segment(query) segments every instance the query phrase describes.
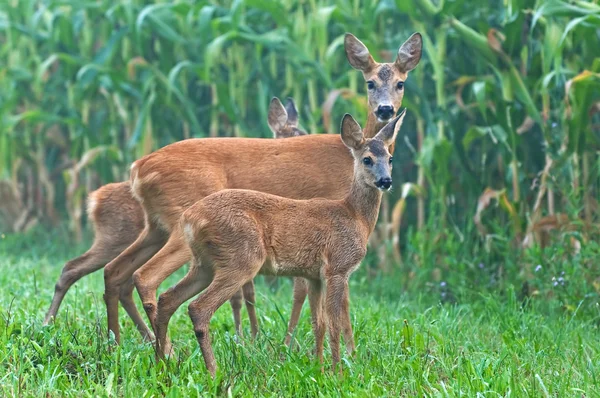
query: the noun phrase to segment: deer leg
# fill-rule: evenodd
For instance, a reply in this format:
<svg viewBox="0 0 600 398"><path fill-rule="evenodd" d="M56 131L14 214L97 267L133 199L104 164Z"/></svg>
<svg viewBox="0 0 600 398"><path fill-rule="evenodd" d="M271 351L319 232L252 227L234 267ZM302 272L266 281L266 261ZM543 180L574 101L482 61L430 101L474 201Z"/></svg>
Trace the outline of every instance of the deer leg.
<svg viewBox="0 0 600 398"><path fill-rule="evenodd" d="M138 268L157 252L164 243L164 236L159 230L150 230L147 226L138 237L136 241L105 267L104 271L105 289L104 298L107 308L107 312L108 330L113 332L117 343L120 343L120 336L118 318L118 304L122 285L130 279L137 268Z"/></svg>
<svg viewBox="0 0 600 398"><path fill-rule="evenodd" d="M47 325L55 318L59 308L69 288L81 278L105 266L108 262L117 257L120 252L120 247L117 248L107 245L101 248L95 243L89 250L80 256L67 262L63 269L60 277L55 286L55 292L49 309L45 317L43 325Z"/></svg>
<svg viewBox="0 0 600 398"><path fill-rule="evenodd" d="M293 305L291 314L285 339L285 345L292 347L291 346L293 334L297 326L303 305L305 300L308 293L308 284L305 279L296 277L297 278L293 278Z"/></svg>
<svg viewBox="0 0 600 398"><path fill-rule="evenodd" d="M130 278L121 288L119 298L122 305L134 323L136 327L142 336L144 340L149 342L154 340L154 335L148 327L144 321L135 304L133 298L133 292L134 286L133 282Z"/></svg>
<svg viewBox="0 0 600 398"><path fill-rule="evenodd" d="M258 322L255 309L255 297L254 282L255 281L251 280L243 286L242 290L250 322L251 328L251 334L253 339L255 339L258 333Z"/></svg>
<svg viewBox="0 0 600 398"><path fill-rule="evenodd" d="M311 313L312 326L315 339L315 353L320 363L323 364L323 352L325 332L325 320L323 310L323 305L322 282L319 280L310 280L308 283L308 295Z"/></svg>
<svg viewBox="0 0 600 398"><path fill-rule="evenodd" d="M243 336L243 329L241 325L241 310L243 298L243 292L244 291L240 290L234 294L230 299L230 304L232 308L232 312L233 314L236 333L241 339Z"/></svg>
<svg viewBox="0 0 600 398"><path fill-rule="evenodd" d="M329 325L330 344L332 355L332 364L334 372L340 360L340 348L341 326L343 321L344 313L342 304L348 288L347 279L341 276L337 275L328 278L326 284L327 291L326 306ZM339 370L341 373L341 363Z"/></svg>
<svg viewBox="0 0 600 398"><path fill-rule="evenodd" d="M189 271L184 278L173 287L161 294L158 301L158 307L156 321L156 331L157 335L156 344L156 353L159 358L169 354L171 351L171 346L167 336L168 324L172 316L179 307L186 301L206 288L211 282L213 278L213 274L212 269L201 265L192 264Z"/></svg>
<svg viewBox="0 0 600 398"><path fill-rule="evenodd" d="M218 269L212 282L203 294L189 305L188 312L194 326L194 331L201 349L206 366L210 374L214 377L216 370L216 363L213 351L211 346L209 332L209 323L214 313L223 303L231 298L246 283L252 279L262 264L258 264L258 266L253 267L257 271L250 275L247 270L244 275L236 275L232 277L231 273L224 272L220 273Z"/></svg>
<svg viewBox="0 0 600 398"><path fill-rule="evenodd" d="M133 280L152 328L156 333L157 293L158 287L167 277L180 268L191 259L191 253L182 236L178 231L174 231L170 236L167 242L155 255L133 274Z"/></svg>
<svg viewBox="0 0 600 398"><path fill-rule="evenodd" d="M346 281L344 289L345 293L342 302L342 332L344 339L348 356L352 355L355 349L355 345L349 309L349 293L348 282Z"/></svg>

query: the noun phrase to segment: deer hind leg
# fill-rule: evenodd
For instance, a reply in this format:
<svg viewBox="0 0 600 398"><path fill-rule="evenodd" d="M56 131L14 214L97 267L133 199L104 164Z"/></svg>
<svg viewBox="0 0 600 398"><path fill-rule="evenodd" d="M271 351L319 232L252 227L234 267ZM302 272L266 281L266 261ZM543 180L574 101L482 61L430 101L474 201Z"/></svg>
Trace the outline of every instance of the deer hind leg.
<svg viewBox="0 0 600 398"><path fill-rule="evenodd" d="M105 287L104 299L107 307L107 312L108 330L113 332L117 343L120 343L120 338L118 314L118 305L122 286L130 279L137 268L138 268L157 252L163 245L165 241L164 233L147 225L134 243L130 245L127 249L105 267L104 273Z"/></svg>
<svg viewBox="0 0 600 398"><path fill-rule="evenodd" d="M171 353L171 346L167 334L169 321L177 309L186 301L206 288L213 281L213 274L212 269L202 264L192 264L186 276L173 287L161 294L158 301L158 307L156 321L156 331L157 335L156 344L156 353L159 358Z"/></svg>
<svg viewBox="0 0 600 398"><path fill-rule="evenodd" d="M315 339L315 353L318 360L322 365L323 362L323 352L325 332L325 319L323 309L323 283L319 280L310 280L308 283L308 295L311 313L312 326Z"/></svg>
<svg viewBox="0 0 600 398"><path fill-rule="evenodd" d="M245 284L242 289L243 293L243 297L245 301L251 327L251 331L252 339L255 339L258 333L259 328L255 308L255 295L254 282L255 281L251 280Z"/></svg>
<svg viewBox="0 0 600 398"><path fill-rule="evenodd" d="M213 351L211 346L209 332L209 323L214 313L224 302L228 300L257 274L262 262L245 269L243 274L232 277L231 272L216 270L215 277L205 292L197 299L192 302L188 308L189 315L194 326L194 331L201 349L206 366L211 375L214 377L216 370L216 363ZM254 271L251 275L249 271Z"/></svg>
<svg viewBox="0 0 600 398"><path fill-rule="evenodd" d="M94 245L86 252L80 256L67 262L63 268L61 275L55 286L55 292L50 306L44 320L44 325L48 324L55 318L59 308L69 288L81 278L101 268L118 256L122 248L106 245L102 247L95 242Z"/></svg>
<svg viewBox="0 0 600 398"><path fill-rule="evenodd" d="M119 300L129 316L132 320L145 341L150 342L154 340L154 335L148 327L144 321L135 304L133 298L133 293L134 285L132 279L129 279L121 288L119 296Z"/></svg>
<svg viewBox="0 0 600 398"><path fill-rule="evenodd" d="M327 278L327 291L326 306L329 325L330 344L332 355L332 364L334 372L340 360L340 348L341 326L343 322L344 314L343 302L348 288L347 279L341 276L338 275ZM339 370L341 373L341 363Z"/></svg>
<svg viewBox="0 0 600 398"><path fill-rule="evenodd" d="M232 310L234 321L236 333L241 339L243 336L243 329L241 325L241 310L243 298L243 292L241 289L235 293L230 299L230 303Z"/></svg>
<svg viewBox="0 0 600 398"><path fill-rule="evenodd" d="M133 280L152 328L156 333L157 295L157 290L160 285L167 277L180 268L191 259L191 252L187 246L180 231L178 230L172 232L167 242L155 255L133 274Z"/></svg>
<svg viewBox="0 0 600 398"><path fill-rule="evenodd" d="M293 335L299 321L300 316L303 304L305 300L308 293L308 283L305 279L296 277L297 278L293 278L293 303L292 310L291 314L285 339L285 345L292 347L291 346Z"/></svg>

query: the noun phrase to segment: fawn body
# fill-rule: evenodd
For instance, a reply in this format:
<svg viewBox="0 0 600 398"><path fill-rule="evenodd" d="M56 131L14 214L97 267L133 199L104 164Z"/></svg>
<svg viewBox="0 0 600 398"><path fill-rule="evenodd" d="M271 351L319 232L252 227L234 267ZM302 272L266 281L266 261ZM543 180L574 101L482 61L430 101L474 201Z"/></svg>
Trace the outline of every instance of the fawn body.
<svg viewBox="0 0 600 398"><path fill-rule="evenodd" d="M249 190L224 190L210 195L194 204L183 213L180 223L194 258L188 273L178 284L161 295L157 320L157 353L161 353L160 347L166 344L166 326L171 315L187 298L189 291L206 290L189 305L189 313L207 368L211 374L215 374L216 364L209 337L209 323L214 312L242 286L253 279L257 273L305 278L309 280L309 299L318 360L322 361L325 328L324 305L329 323L330 342L334 369L340 359L339 347L342 330L348 351L352 352L354 345L349 313L348 278L365 256L367 243L377 220L383 190L391 188L391 156L388 149L393 142L402 123L404 112L389 123L373 139L365 139L358 123L348 114L342 121L342 140L352 153L354 173L349 192L343 199L335 200L322 199L296 200ZM330 165L332 177L339 170L325 157L320 160ZM323 303L323 292L327 297Z"/></svg>
<svg viewBox="0 0 600 398"><path fill-rule="evenodd" d="M180 215L195 202L215 192L229 188L249 189L296 199L308 199L318 197L333 199L344 197L349 189L353 174L352 157L337 135L322 134L276 140L233 138L217 138L191 139L172 144L140 159L132 165L131 178L133 192L143 206L146 219L145 228L135 242L105 268L105 297L109 330L113 331L119 342L118 305L118 293L120 286L132 276L153 329L156 321L157 289L163 280L190 260L191 253L185 242L179 222ZM364 135L372 138L394 114L402 102L404 80L420 60L422 44L420 34L415 34L402 45L394 63L375 63L364 44L348 33L345 38L346 55L352 66L362 71L368 84L369 112ZM294 295L294 307L290 324L296 324L304 298L302 294ZM247 300L253 300L253 287L250 283L247 287ZM157 254L145 256L139 254L144 251ZM189 297L195 295L190 289ZM328 173L334 168L337 173ZM328 159L327 165L321 159Z"/></svg>
<svg viewBox="0 0 600 398"><path fill-rule="evenodd" d="M45 325L50 323L56 316L59 308L69 288L81 278L107 265L133 243L144 228L144 212L138 201L132 196L130 182L109 183L88 194L87 212L88 218L94 229L94 241L91 248L80 256L67 262L56 285L53 298L44 320ZM278 98L273 98L270 104L268 116L268 123L275 139L306 135L306 132L298 128L298 115L293 99L287 98L285 108ZM119 293L119 300L145 340L153 340L154 336L141 317L133 301L133 281L131 277L122 287ZM236 331L241 334L240 314L242 297L241 291L231 299ZM253 302L246 302L253 330L257 328L256 317L252 316ZM140 255L147 256L146 252Z"/></svg>

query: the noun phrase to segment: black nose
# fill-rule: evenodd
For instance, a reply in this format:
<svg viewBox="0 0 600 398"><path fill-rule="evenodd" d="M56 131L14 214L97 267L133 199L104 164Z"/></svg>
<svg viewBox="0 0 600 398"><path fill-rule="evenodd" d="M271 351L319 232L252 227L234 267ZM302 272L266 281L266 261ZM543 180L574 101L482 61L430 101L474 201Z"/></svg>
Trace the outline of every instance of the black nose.
<svg viewBox="0 0 600 398"><path fill-rule="evenodd" d="M388 177L389 178L382 178L377 181L375 185L376 185L377 188L384 189L388 189L391 187L392 183L392 179Z"/></svg>
<svg viewBox="0 0 600 398"><path fill-rule="evenodd" d="M381 119L383 120L387 120L394 116L394 109L392 106L386 105L384 106L379 106L376 111L376 116Z"/></svg>

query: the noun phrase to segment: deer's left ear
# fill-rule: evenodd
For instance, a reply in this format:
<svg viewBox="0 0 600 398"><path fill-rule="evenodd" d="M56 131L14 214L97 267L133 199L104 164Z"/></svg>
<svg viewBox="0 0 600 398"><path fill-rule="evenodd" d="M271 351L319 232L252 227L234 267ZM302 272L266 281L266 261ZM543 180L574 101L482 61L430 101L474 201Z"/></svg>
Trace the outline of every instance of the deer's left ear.
<svg viewBox="0 0 600 398"><path fill-rule="evenodd" d="M360 126L353 117L349 114L345 114L342 120L341 129L341 137L344 144L349 148L355 150L359 150L363 145L365 141L364 136L362 130Z"/></svg>
<svg viewBox="0 0 600 398"><path fill-rule="evenodd" d="M268 118L267 122L271 130L277 139L280 133L285 126L288 116L286 110L281 102L278 97L273 97L270 103L268 114Z"/></svg>
<svg viewBox="0 0 600 398"><path fill-rule="evenodd" d="M385 126L380 130L374 138L383 141L386 146L388 147L394 143L401 126L402 126L403 120L406 113L406 107L400 114L394 118Z"/></svg>

